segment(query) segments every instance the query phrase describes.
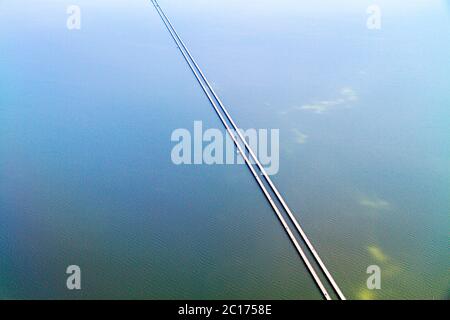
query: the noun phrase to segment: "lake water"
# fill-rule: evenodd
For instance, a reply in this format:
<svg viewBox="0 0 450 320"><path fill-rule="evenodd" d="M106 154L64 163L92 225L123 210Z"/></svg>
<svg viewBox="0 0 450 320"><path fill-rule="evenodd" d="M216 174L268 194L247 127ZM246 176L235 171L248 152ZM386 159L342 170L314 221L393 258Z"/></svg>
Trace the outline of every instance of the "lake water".
<svg viewBox="0 0 450 320"><path fill-rule="evenodd" d="M0 2L0 298L83 298L318 299L322 298L281 226L247 168L241 165L177 166L171 162L171 133L178 128L192 129L195 120L202 120L204 128L223 128L150 1L40 1L8 0ZM450 155L450 6L447 0L377 1L382 11L382 29L373 31L366 27L368 1L260 1L172 1L159 1L241 128L280 129L280 171L273 178L348 299L449 299ZM67 291L65 267L74 264L82 268L82 291ZM81 30L68 31L66 7L78 3L82 14ZM368 290L366 268L376 264L382 269L382 290Z"/></svg>

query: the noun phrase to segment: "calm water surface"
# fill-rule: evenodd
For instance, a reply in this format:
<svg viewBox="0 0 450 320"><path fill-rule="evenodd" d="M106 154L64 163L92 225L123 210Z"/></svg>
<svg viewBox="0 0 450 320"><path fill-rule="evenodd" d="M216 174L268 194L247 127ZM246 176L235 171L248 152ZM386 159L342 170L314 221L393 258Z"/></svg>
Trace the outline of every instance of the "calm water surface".
<svg viewBox="0 0 450 320"><path fill-rule="evenodd" d="M82 10L82 30L66 30L66 8L72 1L0 1L0 298L250 298L317 299L321 297L268 204L245 166L174 166L170 160L172 130L179 128L192 129L194 120L202 120L205 127L223 128L149 1L77 1ZM450 220L450 58L450 11L448 1L378 1L383 13L382 30L376 31L366 29L368 1L267 1L203 1L159 0L241 128L280 128L281 136L280 172L273 177L347 297L356 299L423 298L448 299L450 287L448 244ZM74 293L65 289L65 268L72 263L82 266L84 290ZM382 290L366 290L366 267L379 264L382 271Z"/></svg>

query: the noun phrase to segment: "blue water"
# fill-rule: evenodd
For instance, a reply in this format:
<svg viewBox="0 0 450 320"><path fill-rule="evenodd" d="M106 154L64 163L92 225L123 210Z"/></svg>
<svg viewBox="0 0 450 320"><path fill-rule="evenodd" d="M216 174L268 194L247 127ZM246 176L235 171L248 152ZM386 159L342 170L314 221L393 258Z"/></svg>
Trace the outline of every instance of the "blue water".
<svg viewBox="0 0 450 320"><path fill-rule="evenodd" d="M1 1L0 7L0 298L236 298L317 299L321 297L284 232L245 166L175 166L170 160L172 130L179 128L192 129L194 120L202 120L205 127L223 128L149 1L76 1L82 11L82 29L68 32L66 8L72 1ZM448 236L450 205L450 82L447 77L450 71L450 13L447 1L378 1L383 13L381 31L366 29L368 1L313 2L287 0L279 1L171 1L159 1L241 127L281 129L280 172L273 177L346 295L351 299L448 298L449 275ZM82 267L83 290L76 292L66 290L65 268L72 263ZM371 291L366 288L366 267L376 264L382 269L382 290Z"/></svg>

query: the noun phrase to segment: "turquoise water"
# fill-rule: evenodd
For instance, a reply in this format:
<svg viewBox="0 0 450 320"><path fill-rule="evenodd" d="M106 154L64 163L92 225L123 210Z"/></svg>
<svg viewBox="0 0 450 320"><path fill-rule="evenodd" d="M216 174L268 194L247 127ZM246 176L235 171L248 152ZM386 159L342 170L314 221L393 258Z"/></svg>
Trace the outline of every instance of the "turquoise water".
<svg viewBox="0 0 450 320"><path fill-rule="evenodd" d="M284 232L245 166L174 166L171 161L171 132L178 128L192 128L194 120L202 120L205 127L223 128L149 1L76 1L82 11L82 30L66 30L66 7L73 2L33 1L0 1L0 298L236 298L317 299L321 297ZM448 248L450 201L450 80L450 21L448 1L378 1L383 13L381 31L366 29L368 1L317 1L312 4L302 1L190 1L159 1L241 127L281 129L280 170L274 179L346 295L351 299L448 298L450 278ZM67 265L78 264L82 270L82 291L75 292L65 289ZM376 264L382 268L382 290L366 290L366 267Z"/></svg>

